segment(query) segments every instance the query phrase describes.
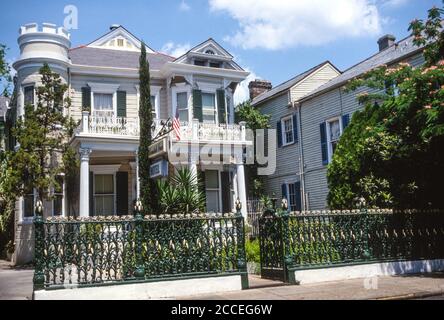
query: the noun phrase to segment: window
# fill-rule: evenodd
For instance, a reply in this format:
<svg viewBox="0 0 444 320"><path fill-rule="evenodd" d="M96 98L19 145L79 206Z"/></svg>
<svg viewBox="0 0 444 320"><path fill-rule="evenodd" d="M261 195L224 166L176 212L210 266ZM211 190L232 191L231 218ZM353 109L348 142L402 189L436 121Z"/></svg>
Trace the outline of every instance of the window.
<svg viewBox="0 0 444 320"><path fill-rule="evenodd" d="M220 212L219 195L220 190L219 187L219 172L216 170L205 170L205 177L206 199L206 206L207 212Z"/></svg>
<svg viewBox="0 0 444 320"><path fill-rule="evenodd" d="M181 93L177 93L177 108L179 112L179 117L180 121L184 122L188 122L188 93L186 92L179 92Z"/></svg>
<svg viewBox="0 0 444 320"><path fill-rule="evenodd" d="M33 105L34 103L34 86L28 86L24 88L24 103L25 105L29 104Z"/></svg>
<svg viewBox="0 0 444 320"><path fill-rule="evenodd" d="M299 211L300 209L297 204L297 197L300 197L299 190L297 190L295 182L291 184L288 184L288 188L289 202L290 211L294 212L295 211Z"/></svg>
<svg viewBox="0 0 444 320"><path fill-rule="evenodd" d="M94 94L94 113L99 116L112 116L113 112L113 94L95 93Z"/></svg>
<svg viewBox="0 0 444 320"><path fill-rule="evenodd" d="M294 141L294 134L293 119L292 115L282 119L281 123L282 127L282 141L284 146L287 145L292 144Z"/></svg>
<svg viewBox="0 0 444 320"><path fill-rule="evenodd" d="M216 109L215 94L209 93L202 93L202 104L203 122L206 123L216 123Z"/></svg>
<svg viewBox="0 0 444 320"><path fill-rule="evenodd" d="M205 66L206 64L206 62L202 60L195 60L194 63L194 65L199 66Z"/></svg>
<svg viewBox="0 0 444 320"><path fill-rule="evenodd" d="M219 62L210 62L210 67L215 68L221 68L221 63Z"/></svg>
<svg viewBox="0 0 444 320"><path fill-rule="evenodd" d="M153 119L157 119L158 117L156 113L156 97L152 95L150 98L152 109L152 117Z"/></svg>
<svg viewBox="0 0 444 320"><path fill-rule="evenodd" d="M117 39L117 44L119 47L123 47L124 45L124 39Z"/></svg>
<svg viewBox="0 0 444 320"><path fill-rule="evenodd" d="M340 119L336 118L331 120L327 121L327 134L328 152L328 156L329 162L331 161L333 154L334 153L340 137L342 133Z"/></svg>
<svg viewBox="0 0 444 320"><path fill-rule="evenodd" d="M53 197L54 195L53 202L53 216L59 216L63 215L63 198L64 180L62 176L56 177L57 183L59 185L55 185L53 189Z"/></svg>
<svg viewBox="0 0 444 320"><path fill-rule="evenodd" d="M94 176L94 214L97 216L103 216L114 215L115 211L114 206L115 201L114 184L114 174L98 174Z"/></svg>
<svg viewBox="0 0 444 320"><path fill-rule="evenodd" d="M33 188L28 186L26 189L25 194L23 197L23 217L26 218L32 217L34 216L35 206L35 197L34 190Z"/></svg>

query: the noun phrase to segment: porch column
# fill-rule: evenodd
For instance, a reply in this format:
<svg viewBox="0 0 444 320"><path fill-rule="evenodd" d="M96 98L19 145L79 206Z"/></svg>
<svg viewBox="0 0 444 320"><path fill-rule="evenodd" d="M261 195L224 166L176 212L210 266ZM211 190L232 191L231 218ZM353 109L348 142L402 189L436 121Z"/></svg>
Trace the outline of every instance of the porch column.
<svg viewBox="0 0 444 320"><path fill-rule="evenodd" d="M88 217L90 213L89 202L90 201L89 196L89 161L90 155L93 150L85 148L79 148L80 158L80 187L79 212L81 217Z"/></svg>
<svg viewBox="0 0 444 320"><path fill-rule="evenodd" d="M191 153L189 157L189 169L192 175L196 177L195 183L197 184L198 182L197 161L198 163L196 155L193 153Z"/></svg>
<svg viewBox="0 0 444 320"><path fill-rule="evenodd" d="M245 176L244 169L244 165L245 164L241 163L237 165L237 181L238 185L237 187L238 197L241 202L242 206L241 210L242 214L246 219L247 215L247 204L246 191Z"/></svg>

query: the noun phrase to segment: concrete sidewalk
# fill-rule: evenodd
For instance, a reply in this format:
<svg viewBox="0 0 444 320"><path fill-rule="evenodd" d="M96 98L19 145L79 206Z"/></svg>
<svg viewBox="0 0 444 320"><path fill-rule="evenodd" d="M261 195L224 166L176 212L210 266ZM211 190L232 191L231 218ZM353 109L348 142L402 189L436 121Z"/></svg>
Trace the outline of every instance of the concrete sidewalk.
<svg viewBox="0 0 444 320"><path fill-rule="evenodd" d="M32 282L34 270L31 268L12 268L9 262L0 259L0 300L30 300L32 297L32 291L33 287Z"/></svg>
<svg viewBox="0 0 444 320"><path fill-rule="evenodd" d="M188 299L195 300L205 299L212 300L235 300L239 299L246 300L326 300L339 299L343 300L364 299L407 299L422 298L426 297L444 295L444 273L433 273L431 274L388 277L379 277L364 279L357 279L334 282L300 285L282 285L278 282L261 279L257 276L250 276L250 284L257 288L220 294L180 297L176 298L180 300ZM28 300L32 298L32 288L33 268L12 268L8 262L0 260L0 300Z"/></svg>
<svg viewBox="0 0 444 320"><path fill-rule="evenodd" d="M443 295L444 293L444 273L431 273L433 274L403 276L377 277L365 279L356 279L334 282L300 285L291 285L259 288L220 294L182 297L177 297L178 300L247 300L357 300L380 299L386 300L391 299L410 299ZM254 276L250 278L250 282L258 283Z"/></svg>

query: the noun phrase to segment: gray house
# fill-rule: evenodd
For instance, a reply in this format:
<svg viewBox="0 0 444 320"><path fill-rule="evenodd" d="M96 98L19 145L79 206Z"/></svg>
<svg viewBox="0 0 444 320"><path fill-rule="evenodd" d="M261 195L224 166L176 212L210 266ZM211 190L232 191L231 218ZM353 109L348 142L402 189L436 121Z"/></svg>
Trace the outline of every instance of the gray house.
<svg viewBox="0 0 444 320"><path fill-rule="evenodd" d="M357 94L365 91L369 92L369 88L361 88L354 92L345 92L344 85L350 80L374 68L385 64L390 66L401 62L406 62L413 66L420 66L423 62L422 49L415 46L412 41L413 37L408 37L396 43L394 36L386 35L378 40L379 50L376 54L342 72L337 71L328 61L268 91L264 91L256 96L257 90L251 90L250 94L255 95L251 103L264 113L272 115L273 127L277 129L278 142L277 159L277 168L275 174L268 177L266 185L267 193L288 198L292 210L318 210L327 208L328 187L327 182L327 167L332 158L336 145L352 114L361 107L356 98ZM326 65L331 70L329 74L311 86L302 86L307 75L314 76ZM295 88L302 88L306 89L304 93L299 95L294 93L301 93ZM257 83L251 82L249 87L254 89ZM262 80L260 87L265 88ZM290 135L290 127L294 131Z"/></svg>

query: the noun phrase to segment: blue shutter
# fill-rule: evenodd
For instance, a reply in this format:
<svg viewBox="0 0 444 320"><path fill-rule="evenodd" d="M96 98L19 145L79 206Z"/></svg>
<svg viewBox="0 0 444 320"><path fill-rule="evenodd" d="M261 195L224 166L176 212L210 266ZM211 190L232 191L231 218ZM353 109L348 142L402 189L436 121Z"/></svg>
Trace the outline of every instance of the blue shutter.
<svg viewBox="0 0 444 320"><path fill-rule="evenodd" d="M297 116L295 113L293 116L293 122L294 138L294 142L298 142L298 131Z"/></svg>
<svg viewBox="0 0 444 320"><path fill-rule="evenodd" d="M326 123L324 122L320 124L320 128L321 144L322 161L323 165L327 165L328 163L328 149L327 140L326 127Z"/></svg>
<svg viewBox="0 0 444 320"><path fill-rule="evenodd" d="M350 115L348 114L344 115L342 117L342 129L345 130L345 129L348 125L350 121Z"/></svg>
<svg viewBox="0 0 444 320"><path fill-rule="evenodd" d="M286 198L288 200L287 190L287 186L286 184L282 184L281 189L282 198Z"/></svg>
<svg viewBox="0 0 444 320"><path fill-rule="evenodd" d="M278 147L282 147L282 132L281 121L278 121L277 124L276 128L277 130L277 135Z"/></svg>

